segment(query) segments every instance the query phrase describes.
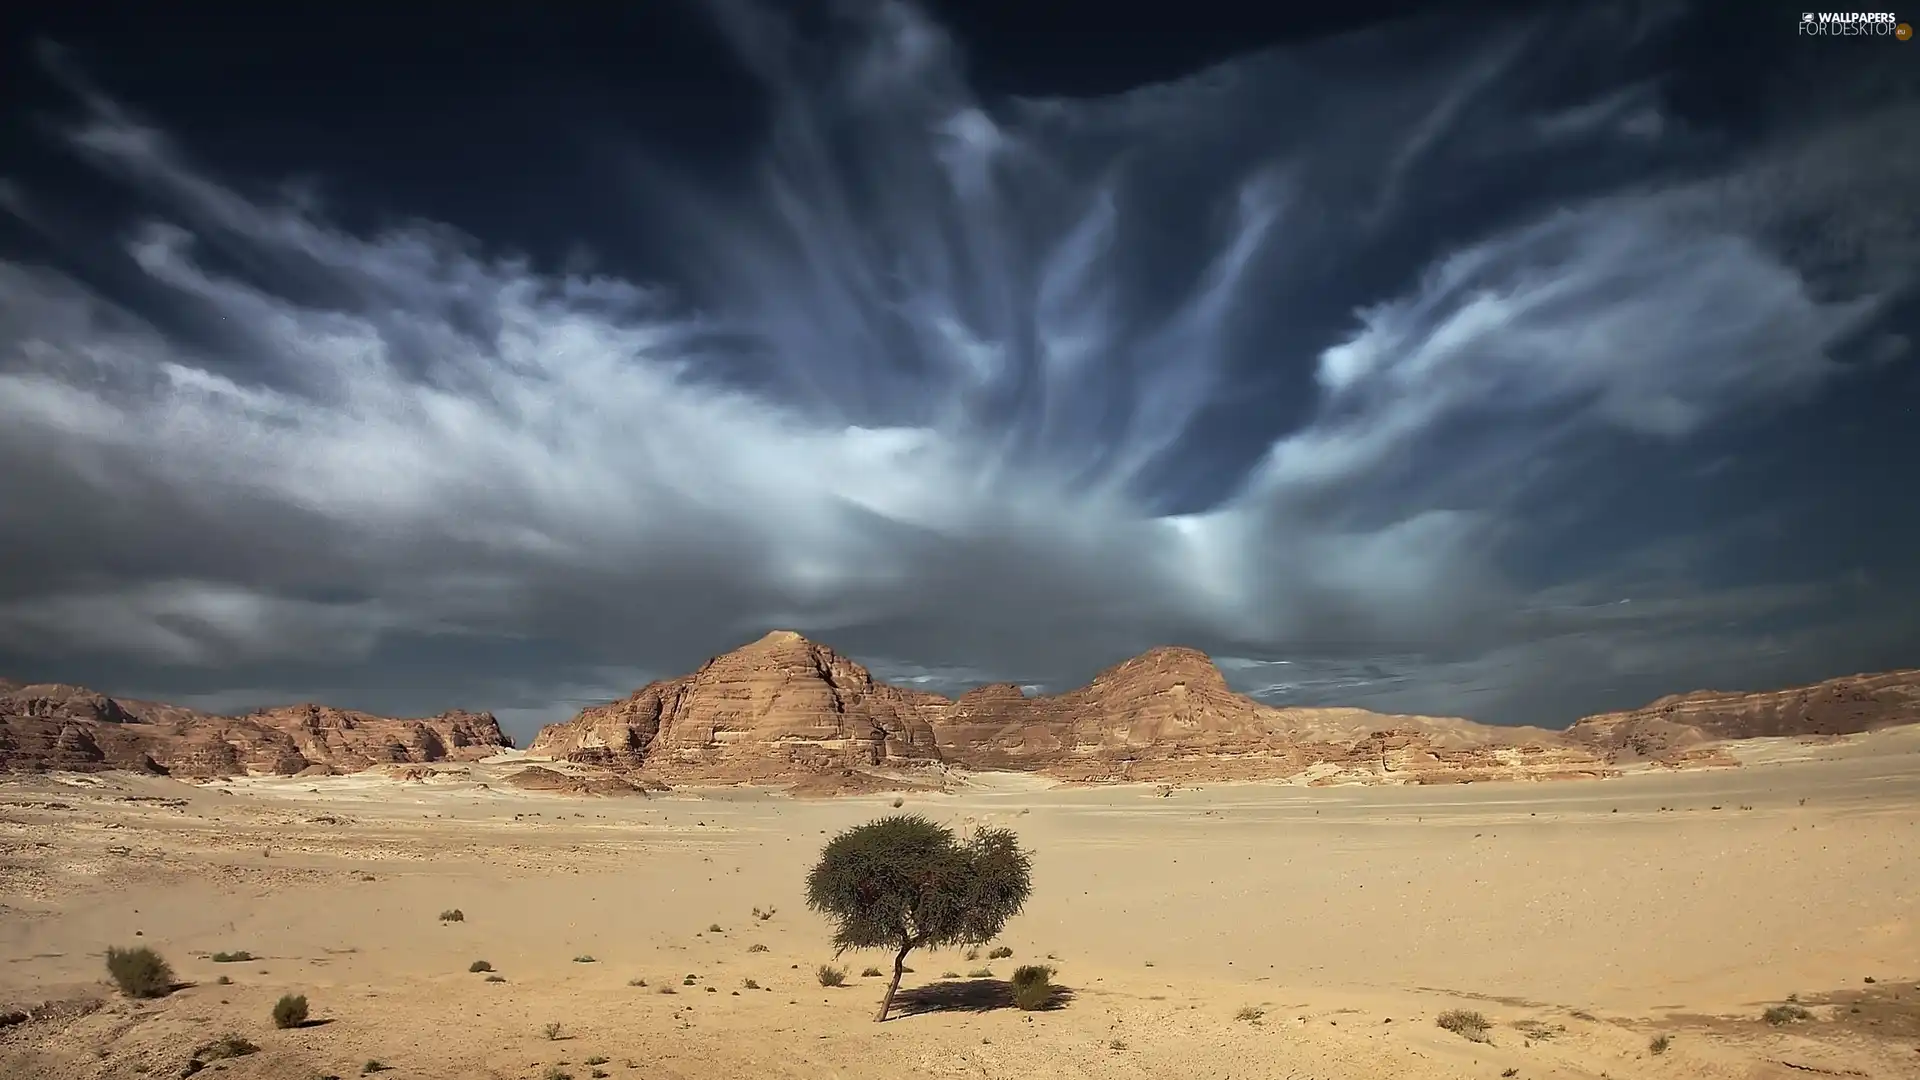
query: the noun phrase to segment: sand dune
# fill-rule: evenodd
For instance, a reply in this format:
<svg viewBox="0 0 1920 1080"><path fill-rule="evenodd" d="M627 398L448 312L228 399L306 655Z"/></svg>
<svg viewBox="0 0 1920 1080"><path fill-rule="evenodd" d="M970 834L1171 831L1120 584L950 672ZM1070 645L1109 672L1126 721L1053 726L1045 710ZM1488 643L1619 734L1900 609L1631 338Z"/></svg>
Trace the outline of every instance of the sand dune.
<svg viewBox="0 0 1920 1080"><path fill-rule="evenodd" d="M801 904L801 876L832 831L889 811L892 797L809 800L739 788L612 799L520 791L492 781L516 762L464 765L430 781L382 776L237 780L202 786L125 775L11 777L0 783L0 1010L33 1014L0 1030L0 1076L57 1079L181 1075L195 1047L232 1030L263 1049L219 1064L227 1077L351 1076L376 1059L400 1077L762 1077L1768 1077L1920 1075L1920 932L1920 734L1910 728L1825 742L1756 740L1741 770L1642 774L1589 783L1317 788L1251 782L1189 789L1055 787L1033 776L978 775L951 794L907 793L907 806L946 822L1009 824L1036 853L1035 899L1004 936L1014 958L986 964L949 953L915 954L906 1014L879 1026L869 1020L880 988L857 973L877 957L849 956L850 987L825 991L813 971L830 956L828 927ZM192 985L151 1004L125 1001L102 981L104 948L134 942L157 947ZM999 1007L999 981L1025 960L1054 964L1071 998L1039 1014ZM286 991L307 993L322 1024L280 1032L267 1021L272 1001ZM1452 1008L1478 1010L1493 1024L1486 1044L1438 1028L1434 1017ZM1813 1018L1772 1028L1759 1015L1796 994ZM218 950L248 950L257 961L215 964ZM466 970L484 958L504 981Z"/></svg>

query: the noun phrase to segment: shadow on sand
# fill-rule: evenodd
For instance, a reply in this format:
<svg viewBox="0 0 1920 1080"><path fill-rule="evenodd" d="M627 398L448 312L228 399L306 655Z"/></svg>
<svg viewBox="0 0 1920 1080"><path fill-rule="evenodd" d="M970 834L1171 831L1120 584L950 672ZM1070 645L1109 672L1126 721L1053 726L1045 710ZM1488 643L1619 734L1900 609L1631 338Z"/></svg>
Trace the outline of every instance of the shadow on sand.
<svg viewBox="0 0 1920 1080"><path fill-rule="evenodd" d="M944 1012L986 1012L1014 1007L1013 986L1006 981L995 979L945 980L926 986L902 990L895 997L890 1018ZM1073 1000L1074 992L1070 987L1053 985L1047 1000L1036 1011L1053 1011L1064 1007Z"/></svg>

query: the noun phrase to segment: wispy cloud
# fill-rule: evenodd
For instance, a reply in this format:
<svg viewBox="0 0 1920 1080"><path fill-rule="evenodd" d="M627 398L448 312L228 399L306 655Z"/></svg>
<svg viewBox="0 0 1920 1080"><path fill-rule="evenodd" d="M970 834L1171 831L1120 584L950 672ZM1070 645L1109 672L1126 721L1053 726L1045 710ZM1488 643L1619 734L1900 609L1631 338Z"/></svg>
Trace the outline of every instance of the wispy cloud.
<svg viewBox="0 0 1920 1080"><path fill-rule="evenodd" d="M728 3L715 9L776 105L757 180L740 200L663 188L647 204L679 237L662 281L560 273L427 221L356 235L301 202L261 202L195 166L189 150L82 83L68 146L142 200L122 248L144 290L134 297L53 262L0 262L0 500L36 508L0 524L0 647L27 659L82 655L229 670L266 662L375 665L400 638L559 643L575 663L674 668L774 625L799 627L940 689L994 676L1060 686L1149 643L1187 640L1233 658L1231 677L1277 696L1517 718L1550 706L1567 666L1676 669L1683 658L1632 652L1653 630L1759 618L1752 594L1695 584L1615 612L1596 585L1517 570L1514 555L1548 537L1525 505L1580 478L1596 445L1685 447L1728 421L1795 406L1840 379L1913 267L1911 238L1877 232L1852 194L1906 167L1843 135L1765 145L1706 174L1651 167L1633 182L1483 213L1471 234L1406 244L1404 273L1382 275L1378 234L1494 174L1579 145L1681 139L1646 82L1597 88L1557 115L1471 107L1518 78L1515 31L1449 50L1404 85L1384 65L1326 69L1313 51L1240 60L1206 76L1109 101L987 102L969 92L952 41L911 6L879 4L839 52L799 40L771 9ZM1226 496L1175 515L1165 478L1198 461L1224 462ZM1782 222L1817 221L1854 241L1813 252L1782 240ZM1309 83L1317 111L1276 127L1271 109ZM1344 306L1316 312L1326 281L1349 283ZM1386 186L1354 190L1348 176L1385 166ZM1465 170L1454 142L1499 155ZM1560 48L1603 49L1567 28ZM1245 407L1259 385L1271 417Z"/></svg>

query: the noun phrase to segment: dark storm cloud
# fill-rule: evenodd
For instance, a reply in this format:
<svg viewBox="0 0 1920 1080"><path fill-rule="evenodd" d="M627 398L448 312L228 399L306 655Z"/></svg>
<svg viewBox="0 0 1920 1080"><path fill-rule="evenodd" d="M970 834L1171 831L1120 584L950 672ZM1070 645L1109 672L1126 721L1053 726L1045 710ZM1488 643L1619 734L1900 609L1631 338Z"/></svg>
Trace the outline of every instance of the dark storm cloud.
<svg viewBox="0 0 1920 1080"><path fill-rule="evenodd" d="M1657 29L1600 11L1573 22L1413 26L1245 58L1181 81L1100 100L981 101L969 91L961 48L911 6L872 4L821 37L801 37L772 9L727 2L715 13L774 105L752 183L713 191L649 177L638 206L671 238L657 282L553 272L430 222L355 234L302 200L261 200L202 170L183 147L83 83L67 148L143 200L119 241L139 288L112 288L59 259L0 261L0 498L14 509L0 526L0 645L20 667L87 664L233 701L343 682L364 703L415 702L451 682L529 724L779 626L797 627L930 689L1000 678L1059 688L1141 646L1179 640L1215 651L1235 683L1274 698L1557 723L1605 701L1718 677L1766 684L1911 642L1818 567L1752 581L1723 573L1740 540L1726 522L1649 518L1620 544L1581 541L1613 508L1587 497L1637 453L1662 463L1645 485L1684 502L1670 475L1727 458L1715 436L1801 407L1906 355L1885 317L1919 262L1920 166L1886 137L1917 117L1899 100L1734 146L1675 118L1632 52ZM409 679L406 653L421 646L492 660ZM6 183L0 206L22 216L43 196Z"/></svg>

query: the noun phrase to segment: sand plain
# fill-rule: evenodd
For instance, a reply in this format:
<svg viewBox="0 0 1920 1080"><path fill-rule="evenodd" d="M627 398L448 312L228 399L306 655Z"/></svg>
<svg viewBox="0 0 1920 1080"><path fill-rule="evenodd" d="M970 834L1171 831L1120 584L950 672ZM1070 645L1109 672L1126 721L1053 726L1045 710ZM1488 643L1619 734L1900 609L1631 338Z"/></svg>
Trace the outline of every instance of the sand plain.
<svg viewBox="0 0 1920 1080"><path fill-rule="evenodd" d="M905 793L905 807L948 823L1009 825L1036 854L1034 900L1003 937L1012 959L969 961L951 951L914 955L902 1016L874 1025L880 980L858 976L879 955L848 955L849 986L824 990L814 969L831 958L828 926L801 903L803 873L833 831L891 811L892 796L810 800L743 788L612 799L511 792L498 783L504 762L410 783L374 776L188 784L118 775L0 777L0 1014L0 1077L13 1080L182 1076L196 1046L235 1031L262 1051L205 1066L223 1077L349 1077L379 1061L386 1077L814 1077L1355 1078L1920 1077L1920 728L1826 741L1758 740L1740 745L1743 767L1569 782L1322 788L1253 783L1178 788L1056 786L1024 776L980 774L951 794ZM110 945L153 945L188 985L152 1003L123 1000L104 980L102 953ZM1000 980L1019 962L1051 963L1068 994L1058 1008L1031 1014L1000 1006ZM282 992L307 994L316 1024L276 1031L267 1012ZM1487 1043L1436 1027L1443 1009L1477 1009L1493 1024ZM1772 1027L1759 1015L1793 994L1812 1019ZM210 953L241 949L257 960L214 964ZM503 982L467 970L486 959Z"/></svg>

